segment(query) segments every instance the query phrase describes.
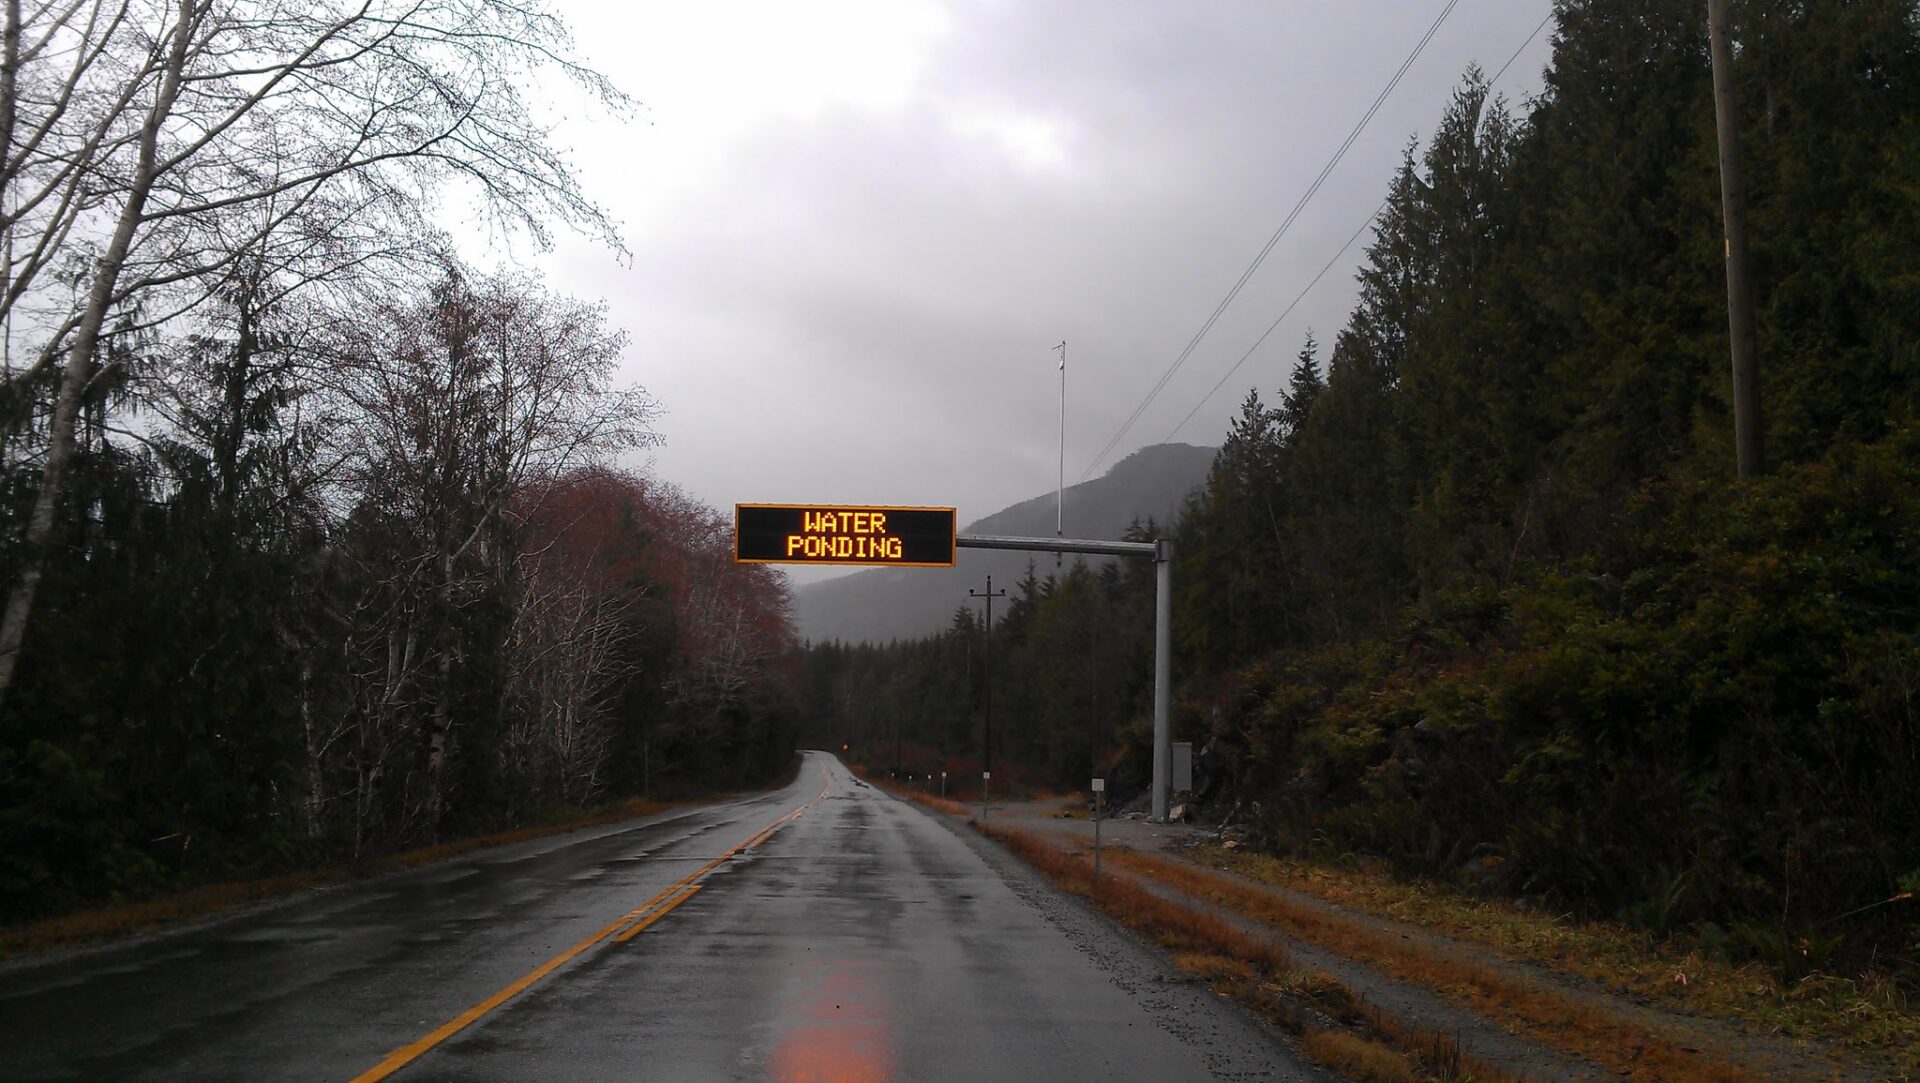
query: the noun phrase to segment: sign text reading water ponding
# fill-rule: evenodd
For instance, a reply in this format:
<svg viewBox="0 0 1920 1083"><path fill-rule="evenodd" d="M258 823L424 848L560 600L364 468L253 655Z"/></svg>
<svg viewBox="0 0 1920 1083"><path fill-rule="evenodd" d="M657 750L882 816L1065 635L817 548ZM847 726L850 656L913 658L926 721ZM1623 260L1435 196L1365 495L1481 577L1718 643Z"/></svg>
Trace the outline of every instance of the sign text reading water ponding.
<svg viewBox="0 0 1920 1083"><path fill-rule="evenodd" d="M956 522L954 508L817 505L736 504L736 560L745 563L779 563L901 566L952 566L955 561Z"/></svg>

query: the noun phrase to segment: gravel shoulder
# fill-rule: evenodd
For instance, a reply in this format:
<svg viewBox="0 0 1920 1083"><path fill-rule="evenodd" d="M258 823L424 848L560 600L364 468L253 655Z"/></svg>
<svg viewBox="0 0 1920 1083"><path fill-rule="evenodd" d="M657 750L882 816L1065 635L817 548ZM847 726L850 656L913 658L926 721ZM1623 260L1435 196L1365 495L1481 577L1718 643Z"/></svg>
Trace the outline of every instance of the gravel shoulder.
<svg viewBox="0 0 1920 1083"><path fill-rule="evenodd" d="M1212 836L1212 828L1121 818L1102 821L1102 844L1173 857L1283 900L1290 906L1398 939L1412 952L1469 965L1544 990L1583 1009L1620 1019L1683 1047L1711 1051L1754 1072L1757 1079L1889 1079L1885 1066L1842 1057L1816 1044L1761 1032L1728 1019L1684 1013L1607 991L1589 979L1504 955L1483 944L1459 941L1419 926L1261 882L1194 860L1193 846ZM1419 983L1400 980L1372 966L1181 891L1148 882L1162 896L1220 915L1245 929L1281 940L1302 966L1325 972L1373 1004L1416 1026L1458 1035L1464 1050L1529 1079L1596 1079L1617 1077L1602 1067L1520 1035ZM1090 819L1068 813L1058 800L992 806L989 822L1045 835L1073 848L1090 847L1093 835Z"/></svg>

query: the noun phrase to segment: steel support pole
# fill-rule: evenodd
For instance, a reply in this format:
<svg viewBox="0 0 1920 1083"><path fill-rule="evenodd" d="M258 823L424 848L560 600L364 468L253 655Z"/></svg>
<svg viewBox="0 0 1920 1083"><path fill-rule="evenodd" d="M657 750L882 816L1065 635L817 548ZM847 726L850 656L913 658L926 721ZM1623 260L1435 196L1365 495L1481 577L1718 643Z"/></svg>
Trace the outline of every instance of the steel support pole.
<svg viewBox="0 0 1920 1083"><path fill-rule="evenodd" d="M1155 544L1156 590L1155 664L1154 675L1154 742L1152 776L1152 822L1165 823L1168 817L1171 779L1171 740L1170 736L1171 686L1172 542L1163 538Z"/></svg>

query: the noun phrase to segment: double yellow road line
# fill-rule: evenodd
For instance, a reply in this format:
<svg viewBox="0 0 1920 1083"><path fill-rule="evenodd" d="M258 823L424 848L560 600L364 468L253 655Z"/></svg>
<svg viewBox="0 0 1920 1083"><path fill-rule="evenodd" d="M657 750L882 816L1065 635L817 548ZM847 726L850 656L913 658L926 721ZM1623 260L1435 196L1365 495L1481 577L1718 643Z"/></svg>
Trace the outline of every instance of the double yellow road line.
<svg viewBox="0 0 1920 1083"><path fill-rule="evenodd" d="M819 795L772 822L610 924L582 940L419 1039L392 1051L378 1064L355 1077L351 1083L373 1083L385 1079L609 937L616 943L625 943L652 926L699 891L707 875L734 857L755 849L781 827L795 819L827 795L831 788L831 776L823 765L824 786Z"/></svg>

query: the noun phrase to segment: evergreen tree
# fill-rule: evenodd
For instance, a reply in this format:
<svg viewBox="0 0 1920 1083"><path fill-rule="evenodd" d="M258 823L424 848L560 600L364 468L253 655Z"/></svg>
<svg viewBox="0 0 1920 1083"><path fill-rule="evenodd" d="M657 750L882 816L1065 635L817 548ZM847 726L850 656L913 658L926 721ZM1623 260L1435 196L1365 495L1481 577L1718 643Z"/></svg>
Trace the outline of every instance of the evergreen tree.
<svg viewBox="0 0 1920 1083"><path fill-rule="evenodd" d="M1283 446L1290 448L1297 440L1304 429L1313 405L1326 386L1317 361L1318 345L1310 331L1289 375L1288 386L1278 412Z"/></svg>

